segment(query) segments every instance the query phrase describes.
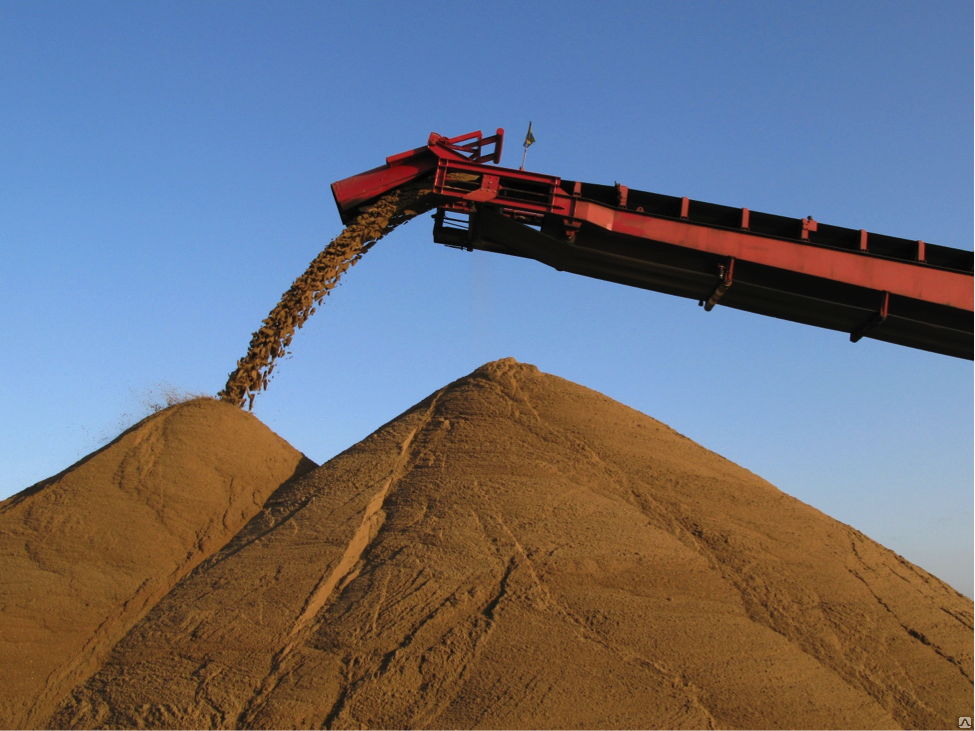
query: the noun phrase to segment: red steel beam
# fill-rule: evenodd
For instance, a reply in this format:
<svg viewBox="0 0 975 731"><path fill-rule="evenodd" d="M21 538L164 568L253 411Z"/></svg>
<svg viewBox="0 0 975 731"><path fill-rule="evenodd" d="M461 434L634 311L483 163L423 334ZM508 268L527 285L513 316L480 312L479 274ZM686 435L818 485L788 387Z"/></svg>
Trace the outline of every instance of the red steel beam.
<svg viewBox="0 0 975 731"><path fill-rule="evenodd" d="M973 312L973 278L969 274L924 266L913 263L756 235L748 232L714 228L682 220L660 218L633 211L614 209L584 200L575 200L571 216L616 233L648 239L800 273L944 305Z"/></svg>

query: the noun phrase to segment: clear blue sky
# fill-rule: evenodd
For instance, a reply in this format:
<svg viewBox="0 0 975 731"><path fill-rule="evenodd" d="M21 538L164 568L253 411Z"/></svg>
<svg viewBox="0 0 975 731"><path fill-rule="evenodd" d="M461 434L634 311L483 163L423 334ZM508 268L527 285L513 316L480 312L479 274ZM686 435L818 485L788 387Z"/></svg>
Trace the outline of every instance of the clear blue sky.
<svg viewBox="0 0 975 731"><path fill-rule="evenodd" d="M161 383L214 394L279 296L341 226L328 185L424 142L431 130L450 135L505 126L510 134L505 164L517 167L527 121L535 122L528 168L566 178L643 189L972 249L972 5L964 2L844 2L510 2L492 3L4 2L0 38L0 329L5 354L0 382L0 498L66 468L143 414L141 400ZM853 346L844 335L723 309L705 315L696 303L556 272L540 264L437 247L426 216L405 226L369 253L298 337L254 411L266 424L318 462L328 459L442 385L487 361L510 356L585 385L650 414L973 595L973 363L866 340Z"/></svg>

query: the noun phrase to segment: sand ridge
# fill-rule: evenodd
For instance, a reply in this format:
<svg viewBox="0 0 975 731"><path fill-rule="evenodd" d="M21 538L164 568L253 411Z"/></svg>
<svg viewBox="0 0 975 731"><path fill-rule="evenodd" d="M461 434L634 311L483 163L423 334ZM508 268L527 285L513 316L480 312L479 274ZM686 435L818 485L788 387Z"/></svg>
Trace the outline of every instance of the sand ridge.
<svg viewBox="0 0 975 731"><path fill-rule="evenodd" d="M487 365L442 389L330 462L280 487L226 546L177 583L116 646L99 671L72 691L49 721L58 727L343 727L942 728L972 709L972 602L906 560L652 419L590 390L509 359Z"/></svg>

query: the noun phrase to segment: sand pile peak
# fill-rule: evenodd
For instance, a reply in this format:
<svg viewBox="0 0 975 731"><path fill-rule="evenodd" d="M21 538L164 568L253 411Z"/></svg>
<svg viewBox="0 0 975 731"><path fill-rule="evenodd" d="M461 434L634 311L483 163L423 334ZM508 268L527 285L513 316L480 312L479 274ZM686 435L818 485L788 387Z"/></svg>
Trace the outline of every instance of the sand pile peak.
<svg viewBox="0 0 975 731"><path fill-rule="evenodd" d="M575 384L507 359L490 363L432 395L330 462L279 489L229 544L176 585L116 647L98 674L78 686L50 721L56 726L303 727L753 727L943 727L972 712L972 603L921 569L643 414Z"/></svg>
<svg viewBox="0 0 975 731"><path fill-rule="evenodd" d="M124 432L116 440L59 474L0 503L0 551L4 580L0 584L0 715L4 728L41 725L64 695L98 668L112 647L185 575L228 542L284 481L315 466L251 415L218 400L198 399L160 411Z"/></svg>

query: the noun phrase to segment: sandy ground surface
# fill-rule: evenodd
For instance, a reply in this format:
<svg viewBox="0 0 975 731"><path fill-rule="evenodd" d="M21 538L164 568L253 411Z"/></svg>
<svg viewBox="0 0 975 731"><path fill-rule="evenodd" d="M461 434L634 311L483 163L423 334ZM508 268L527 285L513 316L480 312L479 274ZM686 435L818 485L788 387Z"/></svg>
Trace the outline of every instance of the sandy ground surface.
<svg viewBox="0 0 975 731"><path fill-rule="evenodd" d="M328 463L284 483L309 465L249 416L226 404L188 403L149 419L89 461L0 505L5 570L0 657L4 719L10 727L34 722L62 727L693 728L951 728L972 711L973 602L901 557L652 419L594 392L509 359L487 365L439 391ZM162 454L180 478L166 482L165 495L138 476L158 473ZM86 483L75 474L103 459ZM251 445L237 440L244 419ZM120 475L131 475L129 493L119 487Z"/></svg>

